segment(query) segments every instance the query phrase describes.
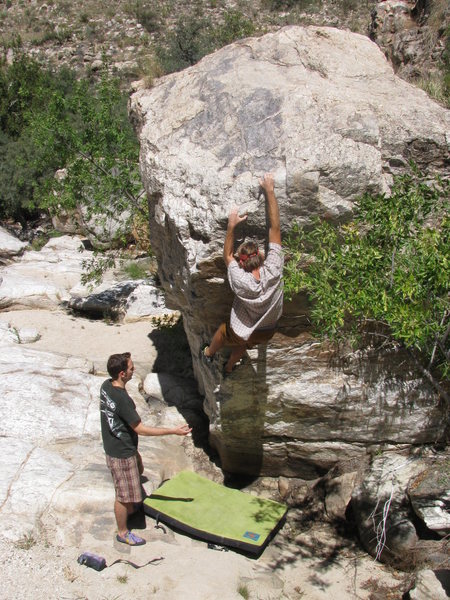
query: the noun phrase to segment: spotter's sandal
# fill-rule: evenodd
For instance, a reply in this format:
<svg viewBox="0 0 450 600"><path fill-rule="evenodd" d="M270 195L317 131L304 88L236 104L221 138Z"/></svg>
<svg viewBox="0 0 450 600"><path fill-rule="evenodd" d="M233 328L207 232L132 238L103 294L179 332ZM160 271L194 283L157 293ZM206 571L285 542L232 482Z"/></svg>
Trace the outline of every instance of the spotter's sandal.
<svg viewBox="0 0 450 600"><path fill-rule="evenodd" d="M121 537L118 533L116 537L116 538L118 542L124 543L129 545L132 546L140 546L146 544L146 540L138 536L130 531L127 531L125 535Z"/></svg>

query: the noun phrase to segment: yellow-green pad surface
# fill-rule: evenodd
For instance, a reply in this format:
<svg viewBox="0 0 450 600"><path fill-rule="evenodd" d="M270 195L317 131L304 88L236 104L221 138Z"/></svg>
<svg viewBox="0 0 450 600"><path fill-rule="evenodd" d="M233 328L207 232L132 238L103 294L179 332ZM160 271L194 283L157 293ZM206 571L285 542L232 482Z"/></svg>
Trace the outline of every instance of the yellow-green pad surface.
<svg viewBox="0 0 450 600"><path fill-rule="evenodd" d="M202 539L239 548L254 554L260 554L269 540L279 526L287 511L286 506L276 502L251 495L213 482L192 472L184 471L167 481L150 496L144 500L144 509L147 514Z"/></svg>

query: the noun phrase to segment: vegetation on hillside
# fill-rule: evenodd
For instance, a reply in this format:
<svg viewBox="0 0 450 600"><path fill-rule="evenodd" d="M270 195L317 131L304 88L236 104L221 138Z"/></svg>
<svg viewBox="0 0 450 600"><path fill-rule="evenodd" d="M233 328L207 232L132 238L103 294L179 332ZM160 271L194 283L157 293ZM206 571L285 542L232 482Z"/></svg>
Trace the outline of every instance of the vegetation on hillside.
<svg viewBox="0 0 450 600"><path fill-rule="evenodd" d="M127 80L153 74L146 72L150 64L152 70L179 70L213 50L238 38L273 30L281 26L297 24L334 25L366 34L372 8L377 0L241 0L234 2L227 0L118 0L112 4L94 0L79 1L53 0L49 2L38 0L31 3L19 2L7 2L0 14L1 45L7 47L19 35L27 49L44 61L56 65L62 61L88 76L91 61L84 61L84 52L94 56L103 45L112 63L129 63L120 67L121 76ZM130 63L138 62L138 70Z"/></svg>
<svg viewBox="0 0 450 600"><path fill-rule="evenodd" d="M430 96L448 108L450 108L450 27L449 23L450 17L450 6L447 0L435 0L424 4L427 17L426 21L427 27L423 35L423 51L425 55L429 54L433 54L435 48L439 47L439 39L442 46L443 44L443 51L441 57L436 63L437 68L415 76L412 81L427 92Z"/></svg>
<svg viewBox="0 0 450 600"><path fill-rule="evenodd" d="M41 67L37 62L18 52L12 64L2 63L0 71L0 217L23 221L32 216L36 206L36 196L40 193L41 185L45 180L54 176L55 170L61 166L60 154L51 154L44 157L40 147L33 144L30 139L30 128L32 121L44 114L49 103L55 93L69 97L76 80L74 75L64 69L55 74Z"/></svg>
<svg viewBox="0 0 450 600"><path fill-rule="evenodd" d="M254 23L239 11L233 10L226 10L223 15L223 19L216 25L211 18L194 14L178 20L173 30L166 34L164 41L157 44L156 49L156 54L163 71L167 73L181 70L196 63L204 56L236 40L253 35L257 31Z"/></svg>
<svg viewBox="0 0 450 600"><path fill-rule="evenodd" d="M285 25L321 25L337 27L366 35L377 0L242 0L235 2L226 0L119 0L113 4L95 0L50 0L35 0L31 2L6 2L0 12L0 47L7 49L19 35L27 52L32 52L42 63L54 66L64 64L75 70L84 77L97 77L96 67L92 67L93 60L102 48L120 75L123 86L134 79L145 78L149 82L164 73L180 70L225 44L248 35L258 35ZM412 80L440 102L450 105L448 65L445 55L438 65L441 47L449 44L448 24L450 16L447 0L433 0L419 5L414 10L415 17L423 28L422 43L425 62L421 63L421 52L414 48L413 54L406 59L410 64L420 59L410 71ZM432 68L427 60L433 55Z"/></svg>
<svg viewBox="0 0 450 600"><path fill-rule="evenodd" d="M411 350L420 361L429 377L433 371L445 378L450 374L450 305L449 301L450 281L450 243L449 182L438 178L430 180L416 170L397 179L390 195L365 196L359 201L352 221L337 227L321 220L309 231L295 227L287 242L288 259L285 270L285 289L288 297L305 291L311 302L311 319L318 332L331 338L351 340L357 343L368 338L374 343L399 343Z"/></svg>

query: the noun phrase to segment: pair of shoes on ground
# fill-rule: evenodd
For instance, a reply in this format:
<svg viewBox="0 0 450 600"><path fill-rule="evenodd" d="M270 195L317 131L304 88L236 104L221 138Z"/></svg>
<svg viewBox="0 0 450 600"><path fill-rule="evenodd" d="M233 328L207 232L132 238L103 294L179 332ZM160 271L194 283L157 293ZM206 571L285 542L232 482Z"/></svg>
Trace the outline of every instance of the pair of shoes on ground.
<svg viewBox="0 0 450 600"><path fill-rule="evenodd" d="M146 540L138 536L132 532L131 531L127 531L125 535L121 537L118 533L116 536L117 541L123 543L127 544L131 546L140 546L146 544Z"/></svg>
<svg viewBox="0 0 450 600"><path fill-rule="evenodd" d="M205 364L210 367L213 363L213 359L214 360L213 356L209 356L205 354L205 350L210 346L207 344L203 344L200 350L200 360Z"/></svg>

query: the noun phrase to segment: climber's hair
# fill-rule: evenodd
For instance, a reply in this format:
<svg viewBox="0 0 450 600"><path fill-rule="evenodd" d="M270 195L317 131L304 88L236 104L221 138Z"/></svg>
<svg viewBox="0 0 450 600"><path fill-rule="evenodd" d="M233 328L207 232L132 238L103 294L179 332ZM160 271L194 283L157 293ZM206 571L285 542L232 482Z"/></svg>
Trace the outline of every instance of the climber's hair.
<svg viewBox="0 0 450 600"><path fill-rule="evenodd" d="M118 378L121 371L127 371L128 366L128 362L131 356L131 352L127 352L119 354L114 354L109 357L107 363L107 370L113 381L116 381Z"/></svg>
<svg viewBox="0 0 450 600"><path fill-rule="evenodd" d="M240 267L244 269L247 272L251 272L256 269L262 266L264 259L263 255L260 253L259 248L257 243L253 241L247 241L240 245L237 251L237 261Z"/></svg>

